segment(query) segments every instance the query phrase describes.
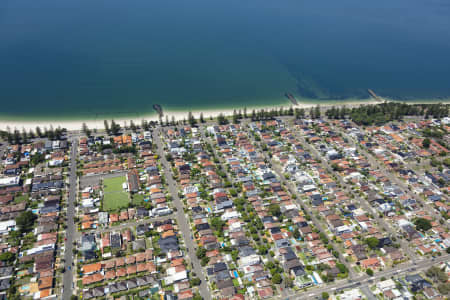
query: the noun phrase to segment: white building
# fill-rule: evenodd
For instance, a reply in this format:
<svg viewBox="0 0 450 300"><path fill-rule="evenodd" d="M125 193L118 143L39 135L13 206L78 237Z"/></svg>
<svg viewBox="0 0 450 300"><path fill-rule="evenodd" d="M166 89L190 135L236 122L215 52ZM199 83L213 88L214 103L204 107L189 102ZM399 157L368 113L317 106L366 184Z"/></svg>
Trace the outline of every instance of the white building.
<svg viewBox="0 0 450 300"><path fill-rule="evenodd" d="M6 187L15 186L19 185L20 180L20 176L15 176L13 177L6 177L0 178L0 187Z"/></svg>
<svg viewBox="0 0 450 300"><path fill-rule="evenodd" d="M16 221L14 220L9 220L1 222L0 223L0 234L4 234L9 232L10 230L14 229L16 225Z"/></svg>

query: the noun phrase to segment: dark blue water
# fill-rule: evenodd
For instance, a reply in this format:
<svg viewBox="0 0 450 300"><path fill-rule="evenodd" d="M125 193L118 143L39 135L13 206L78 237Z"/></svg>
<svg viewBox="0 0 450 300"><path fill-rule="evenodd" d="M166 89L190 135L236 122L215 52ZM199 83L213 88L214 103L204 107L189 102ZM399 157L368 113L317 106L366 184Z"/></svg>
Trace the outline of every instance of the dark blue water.
<svg viewBox="0 0 450 300"><path fill-rule="evenodd" d="M379 95L400 99L430 99L450 96L450 0L386 0L372 1L350 0L280 0L238 0L218 1L214 0L166 1L142 0L125 1L113 0L2 0L0 4L0 98L2 115L13 117L101 117L105 115L141 115L152 110L152 104L157 103L168 109L190 109L265 105L285 102L284 92L291 92L298 97L312 100L368 98L367 89L372 89Z"/></svg>

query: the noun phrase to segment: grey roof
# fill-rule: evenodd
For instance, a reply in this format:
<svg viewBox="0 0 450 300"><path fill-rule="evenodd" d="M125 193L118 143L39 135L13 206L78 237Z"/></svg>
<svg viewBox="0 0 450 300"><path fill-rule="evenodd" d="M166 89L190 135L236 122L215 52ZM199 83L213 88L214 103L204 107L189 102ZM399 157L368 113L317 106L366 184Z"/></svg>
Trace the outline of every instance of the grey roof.
<svg viewBox="0 0 450 300"><path fill-rule="evenodd" d="M138 277L140 278L136 278L136 283L138 286L142 286L148 284L148 282L145 277Z"/></svg>
<svg viewBox="0 0 450 300"><path fill-rule="evenodd" d="M10 285L11 285L10 280L9 278L5 279L4 279L0 281L0 289L1 291L9 289Z"/></svg>
<svg viewBox="0 0 450 300"><path fill-rule="evenodd" d="M100 297L104 295L104 288L102 287L96 287L98 288L94 288L92 292L93 294L93 296L98 297Z"/></svg>
<svg viewBox="0 0 450 300"><path fill-rule="evenodd" d="M418 274L414 274L412 275L406 275L405 278L406 281L411 283L415 283L420 281L424 279Z"/></svg>
<svg viewBox="0 0 450 300"><path fill-rule="evenodd" d="M110 294L111 293L115 293L119 291L117 288L116 284L114 283L108 286Z"/></svg>
<svg viewBox="0 0 450 300"><path fill-rule="evenodd" d="M1 267L0 270L0 277L9 276L13 274L13 267Z"/></svg>
<svg viewBox="0 0 450 300"><path fill-rule="evenodd" d="M150 289L146 289L146 290L139 291L138 295L140 296L138 297L143 297L151 293Z"/></svg>
<svg viewBox="0 0 450 300"><path fill-rule="evenodd" d="M122 282L118 282L116 285L117 289L120 291L122 291L127 290L127 286L125 281L120 281Z"/></svg>
<svg viewBox="0 0 450 300"><path fill-rule="evenodd" d="M137 287L137 283L135 279L131 279L126 282L128 289L132 289Z"/></svg>
<svg viewBox="0 0 450 300"><path fill-rule="evenodd" d="M133 241L132 246L132 247L134 251L139 251L137 250L144 249L145 251L146 247L146 244L144 239L141 239Z"/></svg>

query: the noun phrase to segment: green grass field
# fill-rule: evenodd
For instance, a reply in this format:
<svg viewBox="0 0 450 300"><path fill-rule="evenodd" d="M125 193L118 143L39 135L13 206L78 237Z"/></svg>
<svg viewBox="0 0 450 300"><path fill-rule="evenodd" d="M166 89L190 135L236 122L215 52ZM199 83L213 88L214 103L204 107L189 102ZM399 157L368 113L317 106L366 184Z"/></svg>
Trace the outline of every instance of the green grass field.
<svg viewBox="0 0 450 300"><path fill-rule="evenodd" d="M122 177L108 178L103 181L104 188L103 209L107 211L113 211L128 207L130 201L128 193L124 191L122 185L126 180L126 176L120 176Z"/></svg>
<svg viewBox="0 0 450 300"><path fill-rule="evenodd" d="M14 203L20 203L26 201L28 201L28 196L26 195L22 195L14 197Z"/></svg>
<svg viewBox="0 0 450 300"><path fill-rule="evenodd" d="M114 192L118 192L123 191L122 184L127 181L125 176L119 176L121 177L108 178L104 179L103 182L104 189L104 193Z"/></svg>
<svg viewBox="0 0 450 300"><path fill-rule="evenodd" d="M146 195L140 194L134 194L132 199L132 203L136 206L140 206L145 204L144 200L145 196Z"/></svg>

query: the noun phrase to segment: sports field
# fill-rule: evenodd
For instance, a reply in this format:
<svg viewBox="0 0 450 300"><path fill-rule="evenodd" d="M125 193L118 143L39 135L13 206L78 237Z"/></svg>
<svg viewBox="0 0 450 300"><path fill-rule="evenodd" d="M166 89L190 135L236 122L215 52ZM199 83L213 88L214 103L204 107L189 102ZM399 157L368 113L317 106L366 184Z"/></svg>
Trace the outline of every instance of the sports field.
<svg viewBox="0 0 450 300"><path fill-rule="evenodd" d="M129 201L129 196L127 192L123 190L123 185L126 181L126 176L121 176L117 177L104 179L103 184L104 197L103 198L103 209L107 211L115 211L124 208L128 207Z"/></svg>

